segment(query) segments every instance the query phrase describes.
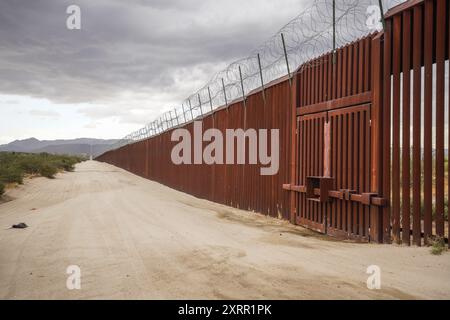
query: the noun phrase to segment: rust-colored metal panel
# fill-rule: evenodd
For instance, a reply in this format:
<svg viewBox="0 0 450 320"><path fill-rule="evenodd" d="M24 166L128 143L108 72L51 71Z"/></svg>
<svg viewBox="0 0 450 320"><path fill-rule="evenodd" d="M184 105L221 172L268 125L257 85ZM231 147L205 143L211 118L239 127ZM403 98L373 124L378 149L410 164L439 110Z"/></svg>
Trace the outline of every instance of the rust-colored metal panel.
<svg viewBox="0 0 450 320"><path fill-rule="evenodd" d="M384 77L385 81L384 92L385 99L383 109L385 121L392 119L392 126L385 124L384 130L386 135L392 136L392 150L388 149L390 145L384 147L383 156L387 165L388 159L392 159L392 199L391 207L386 207L386 211L392 209L394 241L409 245L411 241L416 245L429 244L431 238L436 236L448 238L448 222L443 220L446 207L445 178L445 110L446 106L445 71L446 62L450 51L446 44L450 43L448 0L423 0L421 1L409 1L388 13L386 23L384 58ZM392 86L392 109L389 99ZM384 228L390 224L384 220ZM383 191L387 195L391 193Z"/></svg>
<svg viewBox="0 0 450 320"><path fill-rule="evenodd" d="M411 158L410 160L411 150L410 146L411 116L410 108L411 84L411 74L410 69L411 65L410 58L412 50L411 43L411 11L405 11L403 14L403 26L402 43L403 53L402 58L403 62L402 66L403 74L402 117L403 117L402 130L402 169L402 204L401 208L402 212L401 216L402 218L401 224L402 230L402 243L410 246L410 231L411 201L410 197L411 193L410 164Z"/></svg>
<svg viewBox="0 0 450 320"><path fill-rule="evenodd" d="M423 49L424 53L424 106L424 153L423 157L424 159L424 241L427 245L432 235L432 187L433 174L432 165L432 142L432 119L433 97L433 44L433 1L430 0L425 1L424 22L424 45Z"/></svg>
<svg viewBox="0 0 450 320"><path fill-rule="evenodd" d="M367 241L369 237L370 221L370 213L369 206L353 200L362 198L362 193L370 192L370 145L370 104L373 96L370 77L372 73L371 52L371 42L374 34L336 50L333 60L333 51L309 62L299 69L300 79L309 83L302 83L300 88L306 88L306 92L299 90L298 126L298 154L299 177L297 186L292 186L291 191L297 194L297 222L312 229L336 236ZM323 158L329 152L324 152L325 144L330 150L330 169L325 172L330 175L336 190L328 192L333 196L331 202L321 203L315 199L308 199L307 177L322 177L325 171Z"/></svg>
<svg viewBox="0 0 450 320"><path fill-rule="evenodd" d="M383 148L382 152L383 156L383 163L382 167L383 177L383 195L390 200L391 190L391 163L390 159L391 141L391 85L392 37L392 20L387 20L385 24L384 43L383 72ZM383 208L383 240L386 244L391 242L391 206L387 206Z"/></svg>
<svg viewBox="0 0 450 320"><path fill-rule="evenodd" d="M299 149L304 151L300 155L299 161L303 164L304 169L300 180L303 185L306 185L306 177L311 176L318 176L323 174L323 158L321 157L323 150L323 124L326 118L326 113L315 114L303 116L299 118L299 131L306 132L300 141ZM325 232L325 209L323 204L308 199L306 193L298 193L300 206L298 209L297 223L317 231ZM305 148L308 151L304 152Z"/></svg>
<svg viewBox="0 0 450 320"><path fill-rule="evenodd" d="M421 102L422 96L421 91L422 67L421 56L422 50L418 50L423 47L422 42L422 6L418 6L414 8L413 15L413 29L414 31L413 46L417 49L413 51L413 73L414 77L413 84L413 243L419 247L421 244L421 171L422 164L421 163L421 134L422 130L421 119Z"/></svg>
<svg viewBox="0 0 450 320"><path fill-rule="evenodd" d="M400 243L400 84L401 62L401 31L402 15L397 15L393 18L392 33L392 41L393 45L392 60L392 70L393 75L392 80L392 89L393 93L392 98L392 150L392 210L392 229L393 241L396 243Z"/></svg>
<svg viewBox="0 0 450 320"><path fill-rule="evenodd" d="M369 161L370 131L370 105L363 105L302 116L298 118L299 146L299 161L302 169L299 180L300 186L291 188L298 194L298 224L330 235L367 241L369 232L369 208L361 202L354 202L361 199L363 193L369 192L370 186L368 177L370 173ZM324 144L330 144L331 162L331 179L335 190L330 192L333 196L333 201L323 203L313 198L308 198L308 191L307 177L321 177L324 173ZM325 136L325 122L328 122L329 128Z"/></svg>
<svg viewBox="0 0 450 320"><path fill-rule="evenodd" d="M370 139L370 153L370 163L365 164L372 169L370 177L366 177L367 182L370 193L378 194L382 194L383 179L382 168L382 124L381 120L383 116L383 73L381 68L383 61L383 45L381 40L382 34L374 36L372 48L373 65L381 67L373 68L372 76L373 78L372 104L371 117L371 134L365 139ZM369 212L365 212L366 217L366 224L368 224L370 229L370 240L381 243L383 242L382 221L383 213L382 208L373 206L366 210L370 210L370 216ZM367 57L369 50L366 50ZM367 82L365 79L365 89Z"/></svg>
<svg viewBox="0 0 450 320"><path fill-rule="evenodd" d="M436 181L435 219L436 229L436 236L444 237L445 233L444 226L444 209L445 185L444 183L445 169L444 163L445 159L445 134L444 130L445 124L445 69L446 19L446 1L442 0L437 2L436 13L436 28L435 32L436 36L436 60L436 114L436 153Z"/></svg>

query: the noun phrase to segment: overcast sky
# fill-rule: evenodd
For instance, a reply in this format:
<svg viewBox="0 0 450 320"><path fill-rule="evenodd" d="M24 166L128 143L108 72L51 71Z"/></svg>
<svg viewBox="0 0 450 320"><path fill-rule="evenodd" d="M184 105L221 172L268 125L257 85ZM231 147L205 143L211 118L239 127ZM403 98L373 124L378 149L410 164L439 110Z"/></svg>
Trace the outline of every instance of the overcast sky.
<svg viewBox="0 0 450 320"><path fill-rule="evenodd" d="M80 137L119 138L149 122L164 110L179 104L186 97L204 84L218 71L234 60L243 57L302 11L310 1L306 0L136 0L130 1L108 0L82 1L48 0L0 0L0 144L33 136L40 139L73 138ZM81 30L70 30L66 29L67 7L74 4L81 8Z"/></svg>

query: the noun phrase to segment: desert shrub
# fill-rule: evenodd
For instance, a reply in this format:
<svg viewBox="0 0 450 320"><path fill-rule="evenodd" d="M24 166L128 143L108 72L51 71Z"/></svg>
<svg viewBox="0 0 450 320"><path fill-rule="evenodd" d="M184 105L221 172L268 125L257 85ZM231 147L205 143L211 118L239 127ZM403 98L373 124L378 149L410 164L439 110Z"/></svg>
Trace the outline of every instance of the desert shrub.
<svg viewBox="0 0 450 320"><path fill-rule="evenodd" d="M437 236L432 239L430 244L431 246L431 254L437 255L441 255L444 251L447 251L447 246L445 242L444 238Z"/></svg>
<svg viewBox="0 0 450 320"><path fill-rule="evenodd" d="M57 172L58 171L56 167L50 164L44 164L40 169L39 173L41 176L53 179Z"/></svg>
<svg viewBox="0 0 450 320"><path fill-rule="evenodd" d="M38 174L44 164L44 163L43 159L42 159L37 156L29 156L31 157L24 158L20 160L20 166L23 170L25 173L32 174Z"/></svg>
<svg viewBox="0 0 450 320"><path fill-rule="evenodd" d="M68 172L73 172L75 170L75 166L71 164L65 164L63 167L64 170Z"/></svg>
<svg viewBox="0 0 450 320"><path fill-rule="evenodd" d="M46 153L37 154L33 154L9 152L0 152L0 182L7 183L22 183L25 174L38 174L45 177L53 178L58 170L73 171L75 164L84 160L83 158L74 156L60 155L54 155Z"/></svg>
<svg viewBox="0 0 450 320"><path fill-rule="evenodd" d="M66 171L70 172L74 171L75 167L74 168L75 163L69 159L63 159L62 158L60 167Z"/></svg>
<svg viewBox="0 0 450 320"><path fill-rule="evenodd" d="M66 171L70 172L74 170L76 168L74 167L77 162L79 162L77 159L66 156L59 156L58 158L54 158L51 162L56 168Z"/></svg>
<svg viewBox="0 0 450 320"><path fill-rule="evenodd" d="M4 166L0 166L0 182L5 183L17 183L22 184L23 182L23 174L20 168L16 166L7 166L9 167Z"/></svg>
<svg viewBox="0 0 450 320"><path fill-rule="evenodd" d="M437 236L432 240L431 247L431 253L434 255L441 255L445 250L446 252L447 248L444 238Z"/></svg>

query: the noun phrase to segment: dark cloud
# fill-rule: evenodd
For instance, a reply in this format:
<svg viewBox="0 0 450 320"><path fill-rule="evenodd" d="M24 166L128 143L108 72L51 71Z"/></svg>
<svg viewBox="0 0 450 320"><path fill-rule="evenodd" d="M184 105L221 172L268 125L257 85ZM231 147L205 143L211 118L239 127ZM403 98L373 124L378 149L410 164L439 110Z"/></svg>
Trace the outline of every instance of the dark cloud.
<svg viewBox="0 0 450 320"><path fill-rule="evenodd" d="M250 1L150 0L119 1L59 0L1 0L0 5L0 93L46 98L57 103L115 103L123 91L141 94L171 96L172 101L183 98L191 92L184 91L195 89L193 85L206 80L224 63L245 55L301 10L294 0L276 1ZM82 18L82 30L76 31L66 29L66 8L72 4L80 5ZM95 117L104 112L97 110L84 112ZM190 84L180 85L180 81L186 81Z"/></svg>

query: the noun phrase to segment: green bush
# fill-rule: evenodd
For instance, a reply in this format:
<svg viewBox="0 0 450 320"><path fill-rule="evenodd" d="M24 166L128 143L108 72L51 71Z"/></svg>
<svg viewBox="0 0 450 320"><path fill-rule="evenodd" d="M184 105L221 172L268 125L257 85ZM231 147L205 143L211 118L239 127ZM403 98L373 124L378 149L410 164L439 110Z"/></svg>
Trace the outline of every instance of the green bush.
<svg viewBox="0 0 450 320"><path fill-rule="evenodd" d="M73 172L75 170L75 166L71 164L65 164L63 167L64 170L68 172Z"/></svg>
<svg viewBox="0 0 450 320"><path fill-rule="evenodd" d="M447 246L444 239L445 238L439 237L438 236L433 239L431 244L432 248L431 249L431 253L434 255L440 255L445 251L447 250Z"/></svg>
<svg viewBox="0 0 450 320"><path fill-rule="evenodd" d="M38 174L44 164L44 163L43 159L36 157L30 157L22 159L19 162L20 167L22 168L25 173L30 174Z"/></svg>
<svg viewBox="0 0 450 320"><path fill-rule="evenodd" d="M74 156L60 155L52 155L47 153L35 154L8 152L0 152L0 182L7 183L22 183L25 174L31 174L33 175L38 174L45 177L52 178L60 170L73 171L75 164L84 160L83 158Z"/></svg>
<svg viewBox="0 0 450 320"><path fill-rule="evenodd" d="M78 161L68 158L59 158L51 161L51 162L56 168L61 169L65 171L71 172L74 171L75 167L74 166Z"/></svg>
<svg viewBox="0 0 450 320"><path fill-rule="evenodd" d="M23 182L23 174L19 167L10 166L8 167L0 167L0 182L7 183L17 183L22 184Z"/></svg>
<svg viewBox="0 0 450 320"><path fill-rule="evenodd" d="M58 171L57 168L49 164L44 164L40 169L39 173L41 176L53 179L57 172Z"/></svg>

